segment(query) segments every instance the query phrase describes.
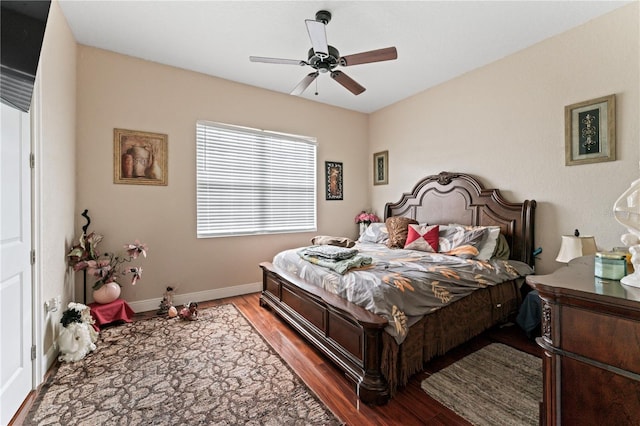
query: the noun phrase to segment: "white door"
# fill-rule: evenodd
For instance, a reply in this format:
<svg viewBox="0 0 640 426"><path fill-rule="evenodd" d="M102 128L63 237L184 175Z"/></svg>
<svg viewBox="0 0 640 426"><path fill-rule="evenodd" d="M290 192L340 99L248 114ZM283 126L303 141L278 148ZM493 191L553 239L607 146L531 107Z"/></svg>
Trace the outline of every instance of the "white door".
<svg viewBox="0 0 640 426"><path fill-rule="evenodd" d="M31 356L32 338L32 276L30 259L31 245L31 171L29 163L30 151L30 115L2 104L1 108L0 175L0 350L0 424L5 425L9 422L31 390L33 373Z"/></svg>

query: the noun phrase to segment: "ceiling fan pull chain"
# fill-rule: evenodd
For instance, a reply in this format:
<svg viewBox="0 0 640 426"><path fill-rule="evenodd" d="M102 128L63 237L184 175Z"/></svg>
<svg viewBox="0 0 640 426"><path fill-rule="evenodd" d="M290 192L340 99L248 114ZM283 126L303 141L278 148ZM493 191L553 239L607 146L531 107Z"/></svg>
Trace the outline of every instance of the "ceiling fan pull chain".
<svg viewBox="0 0 640 426"><path fill-rule="evenodd" d="M318 79L315 80L316 86L315 95L318 96Z"/></svg>

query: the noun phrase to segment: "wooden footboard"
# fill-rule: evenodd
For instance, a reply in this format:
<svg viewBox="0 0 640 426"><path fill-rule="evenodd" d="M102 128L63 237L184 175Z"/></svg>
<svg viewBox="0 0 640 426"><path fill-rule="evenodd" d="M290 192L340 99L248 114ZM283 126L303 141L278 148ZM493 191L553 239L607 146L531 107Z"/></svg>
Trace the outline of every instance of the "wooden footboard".
<svg viewBox="0 0 640 426"><path fill-rule="evenodd" d="M389 399L390 395L388 386L381 371L382 337L387 320L322 289L310 285L291 276L284 277L270 262L264 262L259 265L263 271L263 289L260 302L263 307L269 307L301 334L314 346L334 362L356 384L356 391L361 401L368 404L377 405L385 404Z"/></svg>

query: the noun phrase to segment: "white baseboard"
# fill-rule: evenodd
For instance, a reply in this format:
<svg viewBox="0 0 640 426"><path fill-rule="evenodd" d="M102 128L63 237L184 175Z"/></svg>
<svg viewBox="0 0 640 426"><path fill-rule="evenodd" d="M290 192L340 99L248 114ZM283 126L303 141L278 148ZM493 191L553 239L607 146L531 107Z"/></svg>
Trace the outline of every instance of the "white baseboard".
<svg viewBox="0 0 640 426"><path fill-rule="evenodd" d="M173 299L174 306L179 307L189 302L199 302L236 296L258 292L262 290L262 282L258 282L242 285L222 288L203 291L185 294L176 294ZM126 301L135 312L145 312L159 309L162 298L151 299L136 301Z"/></svg>

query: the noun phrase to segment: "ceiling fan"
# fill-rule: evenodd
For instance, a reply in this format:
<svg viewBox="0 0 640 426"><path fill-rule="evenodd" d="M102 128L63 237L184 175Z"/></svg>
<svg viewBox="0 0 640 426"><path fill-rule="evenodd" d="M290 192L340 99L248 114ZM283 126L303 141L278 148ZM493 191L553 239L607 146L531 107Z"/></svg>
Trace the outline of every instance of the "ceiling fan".
<svg viewBox="0 0 640 426"><path fill-rule="evenodd" d="M320 73L329 73L332 78L355 95L359 95L367 89L341 71L335 69L339 66L343 67L397 59L397 52L395 47L391 47L368 51L345 56L340 56L339 52L335 47L328 45L326 34L326 26L331 20L331 12L324 10L319 10L315 16L315 20L305 20L312 47L308 52L308 60L300 60L286 59L252 56L248 59L252 62L295 65L303 66L307 65L312 67L315 71L308 74L292 91L291 95L301 95L308 86L317 78Z"/></svg>

